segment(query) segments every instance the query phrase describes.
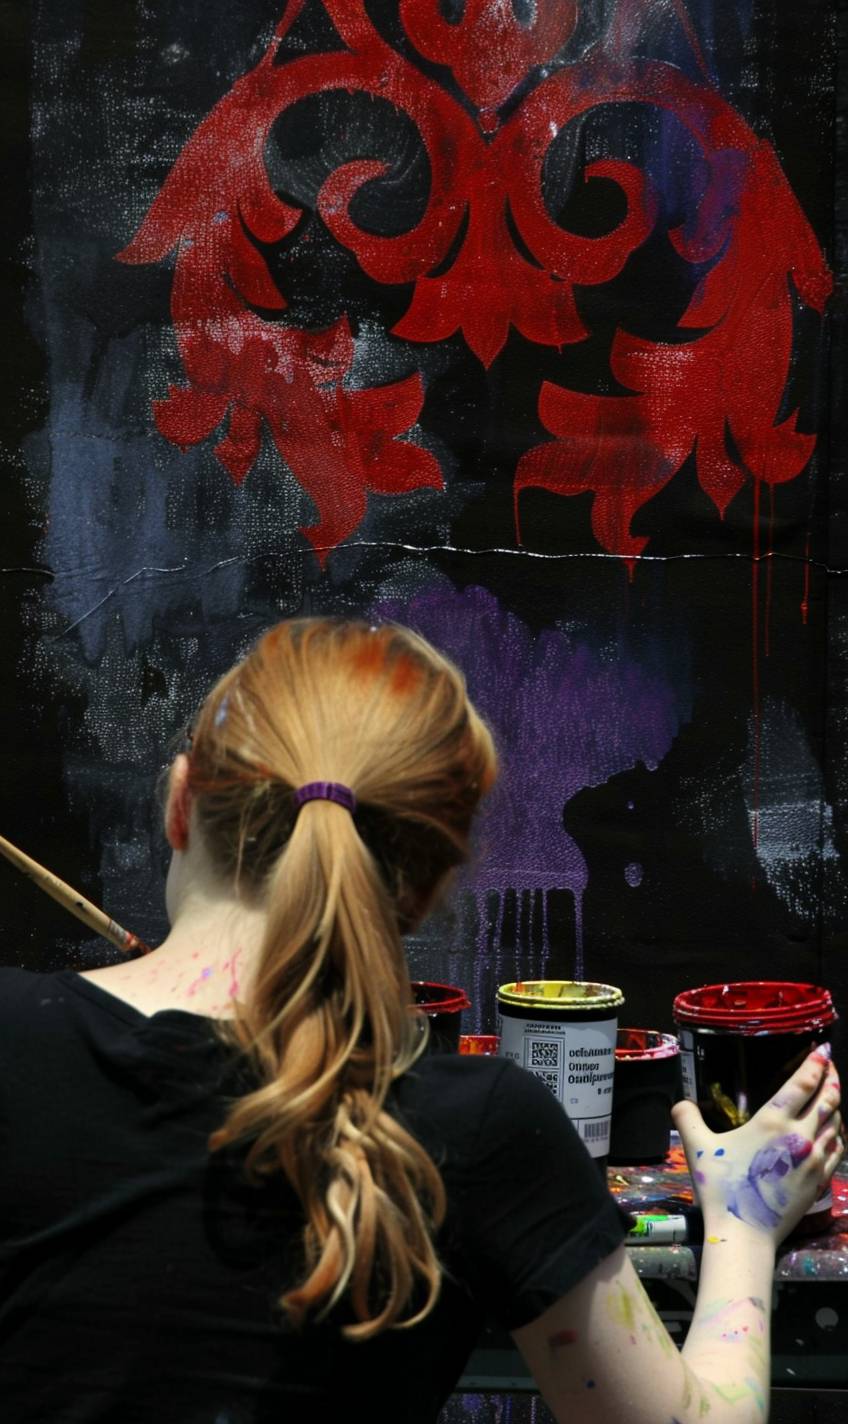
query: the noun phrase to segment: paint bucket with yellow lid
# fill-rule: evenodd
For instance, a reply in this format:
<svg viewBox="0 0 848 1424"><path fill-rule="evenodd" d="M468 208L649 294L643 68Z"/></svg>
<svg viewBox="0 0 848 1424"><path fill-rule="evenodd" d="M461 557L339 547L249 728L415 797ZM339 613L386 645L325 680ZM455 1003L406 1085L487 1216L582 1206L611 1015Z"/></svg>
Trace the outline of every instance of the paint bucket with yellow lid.
<svg viewBox="0 0 848 1424"><path fill-rule="evenodd" d="M600 1170L605 1171L609 1145L618 1015L625 1002L620 988L592 982L545 980L510 983L500 987L497 995L500 1042L499 1053L540 1078L563 1106Z"/></svg>

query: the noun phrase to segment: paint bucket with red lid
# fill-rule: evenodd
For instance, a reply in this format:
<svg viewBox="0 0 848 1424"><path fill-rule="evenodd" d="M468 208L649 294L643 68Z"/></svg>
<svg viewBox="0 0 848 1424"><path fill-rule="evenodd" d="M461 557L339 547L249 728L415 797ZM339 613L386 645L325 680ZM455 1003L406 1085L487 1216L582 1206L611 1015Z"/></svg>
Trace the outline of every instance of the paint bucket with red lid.
<svg viewBox="0 0 848 1424"><path fill-rule="evenodd" d="M616 1165L661 1162L665 1157L670 1146L671 1107L682 1095L679 1042L674 1035L641 1028L619 1028L617 1036L609 1162Z"/></svg>
<svg viewBox="0 0 848 1424"><path fill-rule="evenodd" d="M678 1029L684 1095L696 1102L708 1127L719 1133L741 1125L773 1096L815 1046L830 1039L837 1016L829 990L818 985L786 981L745 981L702 986L681 992L674 1000L673 1016ZM829 1192L807 1213L808 1223L815 1230L830 1212Z"/></svg>
<svg viewBox="0 0 848 1424"><path fill-rule="evenodd" d="M463 989L454 986L424 981L413 981L411 985L414 1005L428 1016L430 1030L429 1051L440 1052L458 1052L461 1030L461 1013L470 1007L470 1002Z"/></svg>

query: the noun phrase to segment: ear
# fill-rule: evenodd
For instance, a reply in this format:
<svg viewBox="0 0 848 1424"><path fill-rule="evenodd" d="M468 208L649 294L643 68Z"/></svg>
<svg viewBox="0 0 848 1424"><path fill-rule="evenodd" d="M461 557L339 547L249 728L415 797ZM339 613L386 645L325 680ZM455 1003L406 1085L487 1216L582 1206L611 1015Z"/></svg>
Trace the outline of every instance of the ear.
<svg viewBox="0 0 848 1424"><path fill-rule="evenodd" d="M169 844L174 851L185 851L188 846L191 803L191 794L188 784L189 761L186 755L181 753L176 758L171 768L165 812L165 829Z"/></svg>

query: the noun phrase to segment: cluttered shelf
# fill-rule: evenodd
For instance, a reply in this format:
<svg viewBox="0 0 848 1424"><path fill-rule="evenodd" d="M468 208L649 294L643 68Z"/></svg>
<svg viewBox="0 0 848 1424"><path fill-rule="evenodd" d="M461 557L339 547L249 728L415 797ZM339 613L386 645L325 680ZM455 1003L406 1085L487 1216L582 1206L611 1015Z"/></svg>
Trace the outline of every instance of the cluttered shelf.
<svg viewBox="0 0 848 1424"><path fill-rule="evenodd" d="M832 1182L833 1204L829 1222L823 1231L805 1236L794 1236L779 1249L775 1275L775 1282L819 1280L848 1281L848 1165L843 1161ZM692 1185L683 1151L674 1134L665 1161L657 1165L614 1167L607 1169L610 1189L622 1206L636 1214L689 1212L693 1205ZM635 1267L643 1279L665 1279L696 1280L700 1247L696 1244L657 1244L631 1245Z"/></svg>
<svg viewBox="0 0 848 1424"><path fill-rule="evenodd" d="M848 1389L848 1164L842 1163L833 1180L833 1207L827 1228L812 1236L794 1236L779 1249L775 1275L775 1295L772 1335L772 1384L775 1389L814 1386L831 1389ZM635 1268L674 1339L682 1345L692 1315L701 1247L696 1240L664 1244L636 1244L636 1237L628 1246ZM693 1203L692 1185L682 1148L674 1135L665 1160L657 1165L609 1167L608 1184L621 1205L638 1216L665 1214L692 1219ZM459 1388L478 1392L535 1391L535 1384L506 1332L485 1331L470 1359Z"/></svg>

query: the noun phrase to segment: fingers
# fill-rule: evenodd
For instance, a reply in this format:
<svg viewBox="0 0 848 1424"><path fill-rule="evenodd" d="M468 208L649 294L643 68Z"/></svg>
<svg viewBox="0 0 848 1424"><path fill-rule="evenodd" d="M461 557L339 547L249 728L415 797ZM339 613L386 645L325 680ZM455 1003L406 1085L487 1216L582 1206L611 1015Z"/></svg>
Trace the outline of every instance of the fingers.
<svg viewBox="0 0 848 1424"><path fill-rule="evenodd" d="M793 1075L781 1088L772 1101L772 1106L781 1109L791 1116L800 1117L811 1105L811 1099L819 1093L828 1080L836 1076L831 1063L830 1044L822 1044L810 1053Z"/></svg>
<svg viewBox="0 0 848 1424"><path fill-rule="evenodd" d="M671 1113L675 1128L682 1136L686 1133L690 1133L699 1129L706 1131L702 1116L696 1104L688 1099L682 1099L672 1106Z"/></svg>
<svg viewBox="0 0 848 1424"><path fill-rule="evenodd" d="M841 1093L838 1075L832 1064L829 1064L817 1090L806 1105L802 1113L798 1115L799 1126L806 1130L813 1138L818 1138L831 1124L834 1119L834 1114L838 1114L841 1102Z"/></svg>
<svg viewBox="0 0 848 1424"><path fill-rule="evenodd" d="M698 1149L702 1148L713 1135L704 1123L700 1111L695 1103L690 1100L682 1100L673 1106L671 1112L673 1123L679 1134L691 1169Z"/></svg>
<svg viewBox="0 0 848 1424"><path fill-rule="evenodd" d="M839 1099L834 1100L826 1097L818 1105L815 1110L815 1114L809 1114L807 1118L800 1120L802 1125L808 1124L810 1133L816 1141L826 1138L832 1131L843 1136L843 1123L839 1105Z"/></svg>
<svg viewBox="0 0 848 1424"><path fill-rule="evenodd" d="M824 1153L823 1170L823 1182L829 1182L845 1153L845 1141L841 1130L829 1129L821 1142L821 1149Z"/></svg>

